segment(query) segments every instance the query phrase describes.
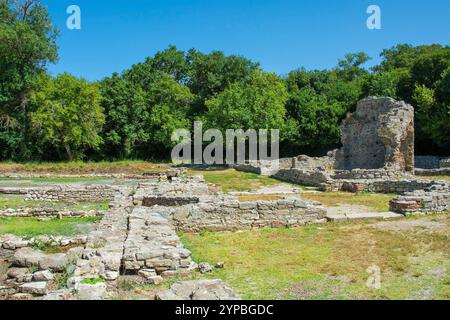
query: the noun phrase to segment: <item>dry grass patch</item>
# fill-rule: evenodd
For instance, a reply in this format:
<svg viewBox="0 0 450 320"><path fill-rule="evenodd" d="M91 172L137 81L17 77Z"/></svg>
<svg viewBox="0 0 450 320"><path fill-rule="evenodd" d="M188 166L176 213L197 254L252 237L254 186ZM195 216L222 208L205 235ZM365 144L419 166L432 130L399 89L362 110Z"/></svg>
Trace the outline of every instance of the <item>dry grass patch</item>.
<svg viewBox="0 0 450 320"><path fill-rule="evenodd" d="M163 166L153 163L141 161L122 161L120 162L71 162L49 163L27 163L23 164L11 163L0 163L0 173L12 173L35 174L45 174L49 173L54 174L120 174L139 174L148 171L163 171L168 170Z"/></svg>
<svg viewBox="0 0 450 320"><path fill-rule="evenodd" d="M436 233L422 234L420 230L394 232L373 228L370 223L352 223L315 225L292 229L266 229L237 232L190 234L183 234L182 238L186 246L192 251L195 261L213 264L219 261L225 261L225 268L216 270L207 277L223 279L246 299L407 299L411 298L428 299L450 299L450 257L448 232L450 228L450 222L443 218L447 226L446 230ZM380 267L382 285L380 290L369 289L366 284L370 275L366 270L372 266Z"/></svg>
<svg viewBox="0 0 450 320"><path fill-rule="evenodd" d="M317 201L321 203L326 206L338 206L339 204L343 204L365 206L372 208L379 212L389 212L389 202L396 196L392 194L380 194L364 193L356 194L344 192L315 192L313 193L302 193L300 197L306 200Z"/></svg>

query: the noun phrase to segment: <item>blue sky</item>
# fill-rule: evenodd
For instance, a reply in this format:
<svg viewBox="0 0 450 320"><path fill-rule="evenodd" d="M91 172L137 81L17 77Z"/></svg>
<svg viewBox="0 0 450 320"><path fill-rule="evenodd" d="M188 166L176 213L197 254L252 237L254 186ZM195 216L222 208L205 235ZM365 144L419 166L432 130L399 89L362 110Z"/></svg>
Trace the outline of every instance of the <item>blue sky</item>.
<svg viewBox="0 0 450 320"><path fill-rule="evenodd" d="M43 0L60 32L58 42L60 49L60 58L58 64L49 66L49 71L55 75L66 71L91 80L98 80L115 72L120 72L171 44L185 50L193 47L204 52L221 50L228 54L242 55L260 63L263 69L283 75L294 69L304 66L308 69L332 68L345 53L363 51L373 58L371 64L378 63L381 50L399 43L424 44L439 43L448 45L450 37L450 0L412 1L408 0L196 0ZM382 30L368 30L366 26L367 15L366 10L370 4L380 5L382 12ZM67 7L75 3L81 8L82 30L70 30L66 29Z"/></svg>

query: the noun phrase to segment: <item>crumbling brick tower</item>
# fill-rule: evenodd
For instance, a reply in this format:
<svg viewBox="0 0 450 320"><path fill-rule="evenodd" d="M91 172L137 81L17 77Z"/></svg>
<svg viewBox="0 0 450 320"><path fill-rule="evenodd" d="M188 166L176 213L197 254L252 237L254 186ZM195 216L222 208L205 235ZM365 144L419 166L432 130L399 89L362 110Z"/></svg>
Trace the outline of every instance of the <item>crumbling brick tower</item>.
<svg viewBox="0 0 450 320"><path fill-rule="evenodd" d="M396 101L390 98L375 98L369 97L359 102L355 113L348 116L341 126L343 148L338 151L336 157L338 169L346 170L359 169L379 169L383 168L402 172L414 170L414 108L402 101Z"/></svg>

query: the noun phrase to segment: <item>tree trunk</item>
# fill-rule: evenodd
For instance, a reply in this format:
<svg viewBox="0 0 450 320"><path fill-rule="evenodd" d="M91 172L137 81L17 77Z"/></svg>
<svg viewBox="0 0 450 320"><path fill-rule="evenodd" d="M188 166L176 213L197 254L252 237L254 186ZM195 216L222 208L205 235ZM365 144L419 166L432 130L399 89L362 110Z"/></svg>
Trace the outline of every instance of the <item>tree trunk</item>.
<svg viewBox="0 0 450 320"><path fill-rule="evenodd" d="M73 155L69 145L68 144L64 144L65 149L68 157L68 160L71 161L73 160Z"/></svg>

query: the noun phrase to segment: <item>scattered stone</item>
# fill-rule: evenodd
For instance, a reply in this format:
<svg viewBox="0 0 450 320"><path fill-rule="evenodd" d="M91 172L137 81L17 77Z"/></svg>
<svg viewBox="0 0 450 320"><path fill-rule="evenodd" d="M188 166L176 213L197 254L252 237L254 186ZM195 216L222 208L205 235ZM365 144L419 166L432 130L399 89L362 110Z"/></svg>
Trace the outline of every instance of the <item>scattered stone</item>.
<svg viewBox="0 0 450 320"><path fill-rule="evenodd" d="M39 264L39 268L43 270L47 270L48 269L53 271L60 272L64 271L69 262L69 261L66 254L60 253L55 254L45 255L40 259Z"/></svg>
<svg viewBox="0 0 450 320"><path fill-rule="evenodd" d="M10 268L7 273L7 277L11 279L14 279L29 273L29 269L27 268L20 268L12 267L14 268Z"/></svg>
<svg viewBox="0 0 450 320"><path fill-rule="evenodd" d="M32 294L26 293L17 293L10 296L9 295L9 299L15 301L24 301L33 300L34 296Z"/></svg>
<svg viewBox="0 0 450 320"><path fill-rule="evenodd" d="M215 268L222 269L224 268L224 262L218 262L215 264Z"/></svg>
<svg viewBox="0 0 450 320"><path fill-rule="evenodd" d="M43 270L45 271L39 271L34 273L33 276L33 280L38 282L43 281L49 281L53 280L54 277L52 273L48 270Z"/></svg>
<svg viewBox="0 0 450 320"><path fill-rule="evenodd" d="M221 280L199 280L197 281L177 282L168 290L156 294L155 299L158 300L240 300L239 296Z"/></svg>
<svg viewBox="0 0 450 320"><path fill-rule="evenodd" d="M19 287L19 291L22 293L26 293L34 295L43 295L47 294L47 282L32 282L30 283L26 283L20 286Z"/></svg>
<svg viewBox="0 0 450 320"><path fill-rule="evenodd" d="M35 250L31 248L21 248L15 252L13 259L13 265L21 267L38 267L39 265L40 260L44 257L44 253L40 251Z"/></svg>
<svg viewBox="0 0 450 320"><path fill-rule="evenodd" d="M63 289L55 291L49 293L42 298L42 300L58 301L63 300L70 300L74 297L73 296L70 290L66 289Z"/></svg>
<svg viewBox="0 0 450 320"><path fill-rule="evenodd" d="M198 266L198 268L199 272L203 274L208 273L213 271L212 267L208 264L210 263L203 262L205 263L200 263Z"/></svg>
<svg viewBox="0 0 450 320"><path fill-rule="evenodd" d="M79 300L102 300L105 298L107 291L107 286L105 283L89 284L80 283L78 287L78 289L77 296Z"/></svg>

